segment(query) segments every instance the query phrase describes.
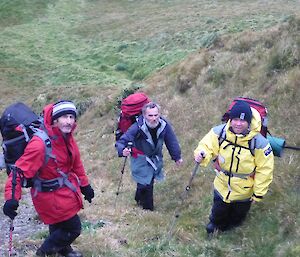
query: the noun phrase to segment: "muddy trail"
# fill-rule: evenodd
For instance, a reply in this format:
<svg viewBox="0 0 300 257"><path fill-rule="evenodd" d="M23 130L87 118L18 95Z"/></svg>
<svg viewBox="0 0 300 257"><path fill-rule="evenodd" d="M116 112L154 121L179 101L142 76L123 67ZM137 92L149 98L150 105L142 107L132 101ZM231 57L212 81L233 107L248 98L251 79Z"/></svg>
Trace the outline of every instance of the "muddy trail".
<svg viewBox="0 0 300 257"><path fill-rule="evenodd" d="M12 256L16 256L21 257L29 256L27 252L35 253L36 249L40 246L35 243L34 244L33 239L41 238L41 236L47 234L48 226L44 225L38 218L38 217L32 203L29 191L27 192L24 190L21 201L19 203L18 214L13 222L14 228L12 235ZM9 245L10 225L11 221L8 217L4 215L2 209L3 205L2 203L0 213L0 256L9 256Z"/></svg>

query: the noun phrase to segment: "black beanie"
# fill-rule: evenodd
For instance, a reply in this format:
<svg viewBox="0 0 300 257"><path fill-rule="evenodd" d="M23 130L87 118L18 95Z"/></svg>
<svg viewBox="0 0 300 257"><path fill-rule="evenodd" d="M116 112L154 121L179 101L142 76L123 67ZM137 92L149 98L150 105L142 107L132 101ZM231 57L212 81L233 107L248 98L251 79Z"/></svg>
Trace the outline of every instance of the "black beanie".
<svg viewBox="0 0 300 257"><path fill-rule="evenodd" d="M52 120L55 120L62 116L66 114L73 114L75 117L75 119L77 115L77 111L75 106L73 102L64 100L61 100L53 105L52 118Z"/></svg>
<svg viewBox="0 0 300 257"><path fill-rule="evenodd" d="M247 121L249 125L251 124L252 114L251 108L249 104L247 102L243 101L239 101L235 103L235 104L230 111L229 116L229 117L231 120L235 118L239 118L239 119Z"/></svg>

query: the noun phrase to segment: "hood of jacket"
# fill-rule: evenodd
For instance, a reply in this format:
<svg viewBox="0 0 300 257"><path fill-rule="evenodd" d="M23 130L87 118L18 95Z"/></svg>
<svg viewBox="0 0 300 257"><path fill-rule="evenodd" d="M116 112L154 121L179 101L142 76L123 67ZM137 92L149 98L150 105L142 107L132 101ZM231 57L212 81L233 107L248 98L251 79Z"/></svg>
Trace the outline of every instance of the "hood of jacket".
<svg viewBox="0 0 300 257"><path fill-rule="evenodd" d="M231 120L228 121L225 128L226 130L226 136L228 140L233 141L234 141L235 137L238 136L240 140L245 141L243 140L248 141L251 139L260 132L262 124L261 118L259 112L255 109L251 107L252 114L252 118L250 126L250 130L248 134L244 135L238 135L234 133L229 129L230 127L230 122Z"/></svg>
<svg viewBox="0 0 300 257"><path fill-rule="evenodd" d="M58 127L54 127L52 123L52 119L53 103L46 105L43 110L44 125L46 130L47 130L48 135L51 136L58 135L62 135L62 133ZM72 129L72 133L74 131L76 127L76 123L75 122Z"/></svg>

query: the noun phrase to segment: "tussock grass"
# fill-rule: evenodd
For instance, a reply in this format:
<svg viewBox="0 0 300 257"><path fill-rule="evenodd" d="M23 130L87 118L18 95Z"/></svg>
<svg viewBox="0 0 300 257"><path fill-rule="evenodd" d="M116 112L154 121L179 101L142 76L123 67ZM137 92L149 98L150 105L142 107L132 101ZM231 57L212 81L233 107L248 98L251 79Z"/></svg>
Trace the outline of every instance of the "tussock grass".
<svg viewBox="0 0 300 257"><path fill-rule="evenodd" d="M239 2L226 1L218 2L204 1L166 1L162 2L148 1L60 1L4 1L0 7L1 49L0 54L1 76L7 79L9 84L28 87L45 85L49 86L64 85L103 85L112 84L120 86L128 86L133 81L138 81L142 80L152 73L180 60L190 53L201 47L208 47L218 40L220 35L248 30L256 31L276 24L281 21L286 19L297 10L297 3L291 0L288 5L284 1L280 0L270 2L264 1Z"/></svg>

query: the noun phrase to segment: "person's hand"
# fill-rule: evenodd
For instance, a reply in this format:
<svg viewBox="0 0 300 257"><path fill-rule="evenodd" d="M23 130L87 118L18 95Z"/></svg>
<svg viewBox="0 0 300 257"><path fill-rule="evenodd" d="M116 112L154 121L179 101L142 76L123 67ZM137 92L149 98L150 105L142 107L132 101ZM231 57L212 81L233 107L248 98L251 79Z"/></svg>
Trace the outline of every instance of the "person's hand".
<svg viewBox="0 0 300 257"><path fill-rule="evenodd" d="M11 199L6 201L3 207L3 213L7 216L12 220L17 216L17 212L16 211L19 205L19 202L18 201L14 199Z"/></svg>
<svg viewBox="0 0 300 257"><path fill-rule="evenodd" d="M206 155L204 151L200 151L195 157L195 161L198 163L202 163L201 162L205 157Z"/></svg>
<svg viewBox="0 0 300 257"><path fill-rule="evenodd" d="M176 161L176 165L179 166L183 163L183 159L181 157L180 159Z"/></svg>
<svg viewBox="0 0 300 257"><path fill-rule="evenodd" d="M93 198L94 198L94 191L92 187L90 186L92 185L88 185L86 186L80 187L81 191L81 192L84 196L84 199L88 201L90 203L91 203Z"/></svg>
<svg viewBox="0 0 300 257"><path fill-rule="evenodd" d="M125 157L129 156L131 152L131 148L124 148L123 151L123 156Z"/></svg>

